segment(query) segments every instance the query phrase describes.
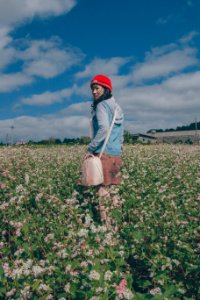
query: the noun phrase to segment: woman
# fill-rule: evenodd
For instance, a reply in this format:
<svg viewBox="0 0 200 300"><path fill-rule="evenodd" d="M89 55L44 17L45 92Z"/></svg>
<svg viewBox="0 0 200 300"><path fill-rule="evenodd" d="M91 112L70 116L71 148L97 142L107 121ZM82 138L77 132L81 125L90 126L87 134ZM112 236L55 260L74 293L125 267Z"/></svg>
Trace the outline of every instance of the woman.
<svg viewBox="0 0 200 300"><path fill-rule="evenodd" d="M114 112L116 109L116 117L114 125L108 141L103 154L101 158L103 168L104 178L104 182L99 188L98 192L100 197L109 196L109 192L108 188L112 185L119 185L121 181L120 174L120 170L122 166L122 160L121 156L122 152L123 136L123 122L124 120L123 113L120 107L116 102L112 94L112 84L111 79L104 75L96 75L91 81L91 88L93 97L92 112L92 120L91 124L93 135L87 151L86 157L91 154L98 155L101 151L102 147L107 135L113 118Z"/></svg>

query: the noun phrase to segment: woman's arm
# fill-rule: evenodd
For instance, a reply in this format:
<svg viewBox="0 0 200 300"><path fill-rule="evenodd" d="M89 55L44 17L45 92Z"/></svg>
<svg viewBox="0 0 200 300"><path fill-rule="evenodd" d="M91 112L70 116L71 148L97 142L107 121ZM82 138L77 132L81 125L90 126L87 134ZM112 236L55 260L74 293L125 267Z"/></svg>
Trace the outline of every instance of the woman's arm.
<svg viewBox="0 0 200 300"><path fill-rule="evenodd" d="M97 107L96 114L98 125L98 130L96 134L92 140L88 147L88 151L91 152L95 152L96 149L99 145L101 143L104 141L108 133L110 125L109 122L109 118L107 110L103 103L99 103Z"/></svg>

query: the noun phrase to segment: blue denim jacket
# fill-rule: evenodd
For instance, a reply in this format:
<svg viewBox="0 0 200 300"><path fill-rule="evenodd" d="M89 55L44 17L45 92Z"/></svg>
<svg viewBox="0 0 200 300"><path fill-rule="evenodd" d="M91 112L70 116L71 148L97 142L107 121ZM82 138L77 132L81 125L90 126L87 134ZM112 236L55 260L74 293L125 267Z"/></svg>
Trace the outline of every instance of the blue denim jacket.
<svg viewBox="0 0 200 300"><path fill-rule="evenodd" d="M104 152L105 153L116 156L121 155L122 150L123 138L124 128L123 124L124 122L124 118L123 113L119 105L115 101L114 97L111 98L103 101L98 104L96 109L93 113L92 121L93 137L88 147L88 151L94 153L100 153L105 139L108 133L113 117L115 109L117 113L114 125L109 139Z"/></svg>

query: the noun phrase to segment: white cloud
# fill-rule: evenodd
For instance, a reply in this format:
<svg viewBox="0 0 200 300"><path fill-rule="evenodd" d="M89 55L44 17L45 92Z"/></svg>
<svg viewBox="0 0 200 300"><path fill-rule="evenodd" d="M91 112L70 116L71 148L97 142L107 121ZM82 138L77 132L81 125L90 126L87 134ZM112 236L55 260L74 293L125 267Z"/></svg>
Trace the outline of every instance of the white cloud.
<svg viewBox="0 0 200 300"><path fill-rule="evenodd" d="M191 31L190 33L184 36L179 40L181 44L182 43L185 44L186 42L186 44L193 40L194 38L195 37L199 35L200 34L196 31Z"/></svg>
<svg viewBox="0 0 200 300"><path fill-rule="evenodd" d="M159 49L155 49L149 53L146 54L145 61L134 66L132 78L134 82L138 82L146 80L157 79L165 77L181 71L188 67L196 65L199 62L196 56L197 52L197 49L189 47L177 47L173 49L169 49L167 47ZM174 47L171 45L172 48Z"/></svg>
<svg viewBox="0 0 200 300"><path fill-rule="evenodd" d="M131 58L129 57L112 57L114 58L107 59L95 58L90 64L85 67L84 71L78 72L76 75L77 78L82 78L91 77L97 74L106 74L110 76L115 75L119 73L120 68L127 64L127 63L131 61Z"/></svg>
<svg viewBox="0 0 200 300"><path fill-rule="evenodd" d="M12 40L12 39L9 35L9 28L3 27L1 28L0 29L0 49L2 49L8 45Z"/></svg>
<svg viewBox="0 0 200 300"><path fill-rule="evenodd" d="M26 20L31 19L35 17L39 17L41 18L61 15L68 12L76 5L77 1L75 0L41 0L43 1L37 0L0 0L0 27L14 26L15 24L20 23Z"/></svg>
<svg viewBox="0 0 200 300"><path fill-rule="evenodd" d="M62 44L59 38L54 37L48 40L41 40L21 41L20 48L15 47L11 45L4 48L0 48L0 55L4 59L0 61L0 69L3 69L13 61L22 63L21 70L17 74L13 73L5 74L0 74L1 81L0 84L0 92L9 92L28 84L32 82L37 77L41 77L46 79L55 77L56 76L71 68L71 67L80 63L84 56L82 52L75 48L62 48ZM6 33L5 35L5 45L6 43ZM22 51L22 45L24 49ZM0 34L1 37L1 31Z"/></svg>
<svg viewBox="0 0 200 300"><path fill-rule="evenodd" d="M0 120L0 143L1 141L5 142L7 138L10 142L18 140L26 141L31 140L38 141L43 139L47 139L51 137L63 139L66 137L71 138L83 136L89 136L90 128L89 130L90 118L90 108L91 102L87 102L83 103L76 103L71 105L66 108L55 113L51 115L44 115L39 117L23 116L11 119L4 120ZM15 126L12 131L11 126Z"/></svg>
<svg viewBox="0 0 200 300"><path fill-rule="evenodd" d="M85 102L77 103L69 105L68 107L58 112L56 115L57 116L61 115L66 117L67 116L81 116L89 118L91 117L90 112L91 114L91 106L92 102L88 101Z"/></svg>
<svg viewBox="0 0 200 300"><path fill-rule="evenodd" d="M184 74L178 75L180 76L173 77L167 80L164 84L166 87L177 92L181 91L184 93L188 91L189 92L195 91L193 92L195 92L200 90L200 71L196 71L196 72Z"/></svg>
<svg viewBox="0 0 200 300"><path fill-rule="evenodd" d="M132 132L145 131L154 128L172 128L184 124L188 124L194 121L195 117L198 117L198 113L200 110L200 103L199 99L200 89L200 72L194 72L183 75L177 75L158 84L146 86L127 88L119 92L118 99L125 112L126 125Z"/></svg>
<svg viewBox="0 0 200 300"><path fill-rule="evenodd" d="M33 78L22 73L14 73L10 74L0 74L0 92L9 92L13 90L15 90L21 87L22 86L32 83L34 80Z"/></svg>
<svg viewBox="0 0 200 300"><path fill-rule="evenodd" d="M12 43L12 39L10 35L9 37L9 29L7 28L0 28L0 65L0 70L2 70L14 60L15 52L14 48L11 46L9 45Z"/></svg>
<svg viewBox="0 0 200 300"><path fill-rule="evenodd" d="M171 21L174 17L175 16L171 14L165 17L161 17L157 20L156 24L157 24L160 25L158 24L164 25Z"/></svg>
<svg viewBox="0 0 200 300"><path fill-rule="evenodd" d="M90 81L87 82L81 85L78 85L78 82L74 84L71 88L67 88L60 90L52 92L50 91L46 91L43 93L39 94L35 94L29 97L25 97L20 99L16 104L15 107L19 107L23 105L36 106L46 106L51 105L57 103L61 103L66 100L68 100L75 95L77 96L77 95L81 97L82 101L84 101L84 103L92 98L90 87Z"/></svg>
<svg viewBox="0 0 200 300"><path fill-rule="evenodd" d="M66 99L67 100L73 93L75 88L76 88L75 86L73 87L68 89L64 89L56 92L51 92L47 91L41 94L35 94L28 98L22 98L19 102L17 106L24 104L26 105L35 106L43 106L50 105L55 103L59 103Z"/></svg>
<svg viewBox="0 0 200 300"><path fill-rule="evenodd" d="M60 39L56 38L52 38L49 40L40 40L30 41L27 48L23 51L18 51L18 58L23 60L25 63L24 68L24 72L30 75L39 76L45 78L51 78L63 72L73 66L79 64L83 57L83 54L78 49L74 48L63 48Z"/></svg>
<svg viewBox="0 0 200 300"><path fill-rule="evenodd" d="M67 13L76 5L77 1L75 0L23 0L0 0L0 71L5 73L0 75L1 80L0 85L0 92L10 92L32 82L34 77L41 77L46 79L54 77L69 69L73 65L79 64L83 57L83 54L79 50L72 47L64 48L60 40L54 37L48 40L34 40L30 41L20 40L13 40L11 33L14 28L14 26L19 25L28 20L31 20L35 17L45 18L47 17L56 16ZM6 68L13 63L21 63L22 67L21 70L17 70L17 73L12 73L6 74Z"/></svg>
<svg viewBox="0 0 200 300"><path fill-rule="evenodd" d="M85 117L74 116L60 117L51 117L47 116L39 117L22 116L14 119L0 120L0 141L6 141L7 137L11 143L12 140L20 140L25 141L32 140L37 141L50 138L51 137L63 139L66 137L70 138L77 137L77 133L79 133L78 136L82 136L89 135L89 119ZM13 130L11 130L11 126L15 126Z"/></svg>

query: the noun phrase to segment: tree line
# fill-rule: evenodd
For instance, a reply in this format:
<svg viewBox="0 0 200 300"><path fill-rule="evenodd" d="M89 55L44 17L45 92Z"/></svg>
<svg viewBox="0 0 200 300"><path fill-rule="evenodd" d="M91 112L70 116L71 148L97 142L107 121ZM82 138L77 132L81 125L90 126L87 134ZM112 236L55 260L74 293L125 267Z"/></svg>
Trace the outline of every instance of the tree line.
<svg viewBox="0 0 200 300"><path fill-rule="evenodd" d="M156 132L166 132L181 131L199 130L200 130L200 121L198 122L190 123L189 125L177 126L176 128L160 129L150 129L150 130L146 132L148 133L152 133L153 131Z"/></svg>
<svg viewBox="0 0 200 300"><path fill-rule="evenodd" d="M74 144L83 145L88 145L91 139L87 136L81 136L83 137L73 138L65 138L62 140L58 138L50 137L50 138L39 141L34 141L30 140L25 144L36 145L76 145ZM195 129L200 130L200 121L198 122L190 123L189 125L179 126L175 128L163 129L151 129L147 131L147 133L158 132L167 132L178 131L197 130ZM124 143L133 143L132 135L128 130L124 130ZM0 146L6 145L6 143L0 142Z"/></svg>

